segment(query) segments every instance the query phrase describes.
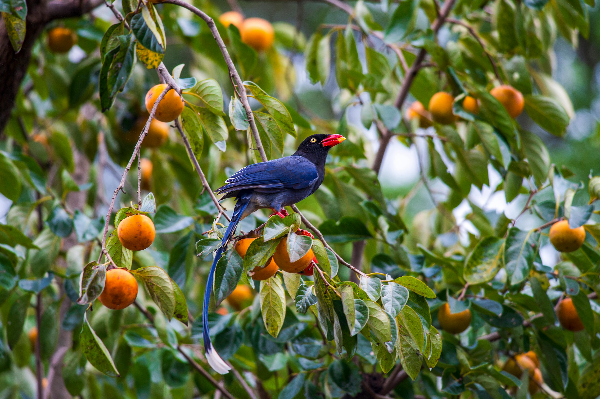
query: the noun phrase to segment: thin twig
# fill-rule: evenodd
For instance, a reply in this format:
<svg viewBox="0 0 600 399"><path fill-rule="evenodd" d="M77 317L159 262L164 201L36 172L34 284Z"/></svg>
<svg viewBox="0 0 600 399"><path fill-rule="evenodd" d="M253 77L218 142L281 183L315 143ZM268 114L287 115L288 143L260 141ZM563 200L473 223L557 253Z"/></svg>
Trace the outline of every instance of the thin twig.
<svg viewBox="0 0 600 399"><path fill-rule="evenodd" d="M49 368L47 376L47 388L52 387L54 378L56 371L63 359L65 354L71 348L68 346L63 346L56 350L56 352L52 356L49 363ZM49 399L51 391L51 389L45 389L43 399Z"/></svg>
<svg viewBox="0 0 600 399"><path fill-rule="evenodd" d="M468 31L478 42L491 63L493 67L495 76L499 80L502 85L503 81L499 73L497 65L495 61L491 55L486 49L486 47L482 39L472 27L463 21L452 18L446 18L446 21L450 23L462 26L468 30Z"/></svg>
<svg viewBox="0 0 600 399"><path fill-rule="evenodd" d="M226 361L227 364L231 369L234 375L248 395L251 399L258 399L255 393L250 387L239 371L232 366L230 362Z"/></svg>
<svg viewBox="0 0 600 399"><path fill-rule="evenodd" d="M187 9L195 14L205 21L209 28L220 49L228 68L230 74L233 78L235 82L234 88L237 86L241 101L246 113L247 120L250 125L257 149L263 162L267 162L267 157L262 144L251 107L248 100L245 87L241 78L237 71L225 45L220 35L212 18L194 6L181 0L166 0L162 3L167 3L174 4Z"/></svg>
<svg viewBox="0 0 600 399"><path fill-rule="evenodd" d="M236 0L227 0L228 3L231 10L239 13L243 15L243 12L239 4Z"/></svg>
<svg viewBox="0 0 600 399"><path fill-rule="evenodd" d="M141 192L141 181L142 177L141 172L141 153L142 152L138 153L138 172L137 191L138 203L138 207L140 210L142 205Z"/></svg>
<svg viewBox="0 0 600 399"><path fill-rule="evenodd" d="M178 346L177 349L194 369L198 372L212 384L217 389L226 397L229 399L235 399L229 391L222 386L205 370L185 352L181 346Z"/></svg>
<svg viewBox="0 0 600 399"><path fill-rule="evenodd" d="M41 358L41 354L40 347L42 330L41 326L42 310L42 297L41 292L36 295L36 309L35 307L37 332L35 346L36 379L37 385L37 399L43 399L43 392L44 390L43 385L44 369Z"/></svg>
<svg viewBox="0 0 600 399"><path fill-rule="evenodd" d="M219 202L212 190L200 166L196 157L191 148L189 141L184 133L179 120L175 120L175 125L183 141L189 156L201 180L203 187L207 190L213 202L216 206L220 213L222 213L229 222L231 218L226 214L224 209Z"/></svg>
<svg viewBox="0 0 600 399"><path fill-rule="evenodd" d="M151 121L152 122L158 106L168 91L172 89L168 84L157 99L151 111L150 115L135 147L132 155L124 171L120 182L113 194L112 198L106 217L102 242L102 249L98 261L99 263L105 251L107 234L111 216L119 191L123 191L127 175L132 165L135 158L139 153L142 143L148 132Z"/></svg>

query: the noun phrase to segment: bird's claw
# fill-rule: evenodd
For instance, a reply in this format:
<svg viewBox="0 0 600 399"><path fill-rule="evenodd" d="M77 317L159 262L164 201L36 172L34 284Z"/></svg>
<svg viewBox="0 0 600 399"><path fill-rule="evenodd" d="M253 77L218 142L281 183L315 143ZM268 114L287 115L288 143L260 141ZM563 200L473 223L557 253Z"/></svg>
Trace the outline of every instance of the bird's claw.
<svg viewBox="0 0 600 399"><path fill-rule="evenodd" d="M276 215L280 217L280 218L284 218L290 214L284 209L279 210L281 211L277 211L274 209L273 208L273 212L270 216Z"/></svg>
<svg viewBox="0 0 600 399"><path fill-rule="evenodd" d="M313 234L306 230L302 229L298 229L296 232L296 234L310 237L311 239L315 239L314 238Z"/></svg>

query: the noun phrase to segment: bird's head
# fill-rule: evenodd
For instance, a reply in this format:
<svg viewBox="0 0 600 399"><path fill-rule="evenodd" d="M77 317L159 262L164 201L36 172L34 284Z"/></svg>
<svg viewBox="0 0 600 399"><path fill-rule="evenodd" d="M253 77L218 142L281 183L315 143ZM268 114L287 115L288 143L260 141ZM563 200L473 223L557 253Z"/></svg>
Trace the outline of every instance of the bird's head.
<svg viewBox="0 0 600 399"><path fill-rule="evenodd" d="M295 155L301 155L310 159L315 156L322 154L323 158L327 155L328 151L334 146L346 140L344 136L337 134L314 134L302 141L297 150Z"/></svg>

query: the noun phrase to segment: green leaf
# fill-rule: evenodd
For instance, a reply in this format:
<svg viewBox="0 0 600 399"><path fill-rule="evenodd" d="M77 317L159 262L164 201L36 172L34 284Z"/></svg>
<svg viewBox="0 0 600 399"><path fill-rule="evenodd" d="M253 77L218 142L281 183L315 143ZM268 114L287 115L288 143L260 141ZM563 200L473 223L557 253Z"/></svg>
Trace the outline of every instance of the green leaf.
<svg viewBox="0 0 600 399"><path fill-rule="evenodd" d="M106 248L110 256L118 267L123 268L131 269L133 257L133 251L123 247L118 237L116 228L108 237L106 241Z"/></svg>
<svg viewBox="0 0 600 399"><path fill-rule="evenodd" d="M191 225L194 222L192 217L179 215L171 208L167 205L164 204L159 206L157 211L154 217L154 221L156 233L170 233L179 231L184 229Z"/></svg>
<svg viewBox="0 0 600 399"><path fill-rule="evenodd" d="M375 336L380 343L383 344L391 340L391 329L390 320L388 317L387 313L384 312L378 304L372 301L368 300L364 300L365 303L369 310L369 317L367 323L370 329L371 334Z"/></svg>
<svg viewBox="0 0 600 399"><path fill-rule="evenodd" d="M257 55L256 51L243 42L239 30L232 23L228 28L227 32L230 40L230 44L229 49L232 50L231 53L242 72L242 76L250 76L254 69L257 63ZM219 52L218 56L222 63L222 54ZM214 39L210 36L210 40Z"/></svg>
<svg viewBox="0 0 600 399"><path fill-rule="evenodd" d="M123 90L132 73L135 62L135 53L136 43L131 35L119 36L120 44L119 50L115 55L110 68L108 72L107 83L110 95L113 99L117 94Z"/></svg>
<svg viewBox="0 0 600 399"><path fill-rule="evenodd" d="M6 224L0 224L0 242L8 244L11 246L21 245L29 249L39 249L32 240L24 234L22 232L19 228Z"/></svg>
<svg viewBox="0 0 600 399"><path fill-rule="evenodd" d="M504 255L504 261L511 285L517 284L523 281L528 277L533 265L534 259L537 252L540 239L540 232L535 230L525 231L514 228L509 229L506 241Z"/></svg>
<svg viewBox="0 0 600 399"><path fill-rule="evenodd" d="M596 399L600 393L600 355L596 353L592 362L587 362L580 374L577 390L579 394L579 399Z"/></svg>
<svg viewBox="0 0 600 399"><path fill-rule="evenodd" d="M142 204L140 208L140 212L153 213L157 212L156 211L156 203L155 198L152 192L149 192L144 198L142 202Z"/></svg>
<svg viewBox="0 0 600 399"><path fill-rule="evenodd" d="M501 304L495 301L486 299L475 299L471 301L471 307L478 312L483 313L492 317L498 317L502 314L503 308ZM454 301L456 307L456 303L464 303L462 302ZM464 310L462 308L459 312ZM467 308L465 305L465 309ZM451 311L453 310L451 307Z"/></svg>
<svg viewBox="0 0 600 399"><path fill-rule="evenodd" d="M245 110L240 100L236 97L232 98L229 104L229 114L230 120L232 124L236 130L245 131L250 127L249 123L247 119L247 115Z"/></svg>
<svg viewBox="0 0 600 399"><path fill-rule="evenodd" d="M291 226L293 231L297 230L300 226L301 222L299 214L294 213L289 215L282 219L282 218L276 215L271 216L267 222L264 228L263 233L264 241L268 241L274 239L282 237L289 233Z"/></svg>
<svg viewBox="0 0 600 399"><path fill-rule="evenodd" d="M296 273L289 273L284 271L280 271L283 277L285 287L289 294L291 298L295 298L300 285L304 282L303 281L300 275Z"/></svg>
<svg viewBox="0 0 600 399"><path fill-rule="evenodd" d="M261 140L264 142L263 137L267 137L270 144L271 142L274 146L280 153L283 152L284 138L284 133L271 115L261 112L254 112L254 117L257 123L257 127L261 136ZM267 145L268 143L263 143Z"/></svg>
<svg viewBox="0 0 600 399"><path fill-rule="evenodd" d="M287 238L287 250L290 258L290 262L295 262L299 260L308 253L312 246L313 241L310 237L302 235L296 234L289 234Z"/></svg>
<svg viewBox="0 0 600 399"><path fill-rule="evenodd" d="M296 310L300 313L305 314L308 309L313 305L317 304L317 298L313 291L312 286L308 286L302 280L294 297L296 306Z"/></svg>
<svg viewBox="0 0 600 399"><path fill-rule="evenodd" d="M370 316L369 312L369 308L365 301L358 299L354 299L354 305L355 319L354 324L351 329L351 335L355 335L359 333L364 328L368 321Z"/></svg>
<svg viewBox="0 0 600 399"><path fill-rule="evenodd" d="M499 38L498 43L501 49L508 51L518 47L518 40L515 25L515 8L508 0L500 0L494 15L494 23L495 23Z"/></svg>
<svg viewBox="0 0 600 399"><path fill-rule="evenodd" d="M2 11L2 15L8 35L11 44L15 53L17 53L20 51L25 39L26 32L26 28L25 17L21 18L12 14L11 14Z"/></svg>
<svg viewBox="0 0 600 399"><path fill-rule="evenodd" d="M385 41L388 43L396 43L403 40L414 30L418 12L420 0L406 0L400 2L393 14L389 24L386 29L385 34Z"/></svg>
<svg viewBox="0 0 600 399"><path fill-rule="evenodd" d="M80 210L75 210L73 221L74 228L77 235L77 238L80 243L86 242L94 239L97 237L104 226L104 218L102 217L95 219L91 219L84 214L79 211Z"/></svg>
<svg viewBox="0 0 600 399"><path fill-rule="evenodd" d="M202 155L204 144L204 138L202 124L199 115L195 111L188 107L184 107L181 116L183 130L189 142L193 152L197 159L202 159Z"/></svg>
<svg viewBox="0 0 600 399"><path fill-rule="evenodd" d="M62 375L66 389L72 396L76 396L80 394L86 386L85 371L86 360L80 350L74 351L70 348L64 358L63 362Z"/></svg>
<svg viewBox="0 0 600 399"><path fill-rule="evenodd" d="M103 63L107 54L113 50L119 47L120 43L118 37L124 34L124 22L120 22L113 25L108 28L105 33L103 37L100 45L100 49L101 59Z"/></svg>
<svg viewBox="0 0 600 399"><path fill-rule="evenodd" d="M521 143L527 157L528 162L538 187L547 179L550 165L550 155L545 145L538 135L524 130L520 130Z"/></svg>
<svg viewBox="0 0 600 399"><path fill-rule="evenodd" d="M551 325L555 325L556 315L553 306L546 292L542 287L539 280L535 277L529 279L530 284L534 298L540 309L547 323Z"/></svg>
<svg viewBox="0 0 600 399"><path fill-rule="evenodd" d="M473 251L466 259L463 273L465 281L472 285L479 284L491 281L502 267L502 256L504 248L504 240L496 237L486 237L477 244Z"/></svg>
<svg viewBox="0 0 600 399"><path fill-rule="evenodd" d="M261 267L267 264L274 253L280 241L279 239L265 242L263 241L263 237L258 237L257 239L253 240L249 247L243 260L244 270L249 270L259 266Z"/></svg>
<svg viewBox="0 0 600 399"><path fill-rule="evenodd" d="M376 201L382 206L385 206L385 201L377 174L369 168L360 168L350 166L343 168L354 180L354 184L361 189L368 195Z"/></svg>
<svg viewBox="0 0 600 399"><path fill-rule="evenodd" d="M0 254L0 287L10 291L14 287L17 280L18 280L17 275L8 257L3 254Z"/></svg>
<svg viewBox="0 0 600 399"><path fill-rule="evenodd" d="M418 294L427 298L435 298L436 296L435 292L428 287L425 283L418 279L414 277L410 276L402 276L393 280L399 284Z"/></svg>
<svg viewBox="0 0 600 399"><path fill-rule="evenodd" d="M277 274L269 279L261 281L260 286L260 305L265 328L270 335L276 338L282 328L286 313L285 298L285 294L281 278Z"/></svg>
<svg viewBox="0 0 600 399"><path fill-rule="evenodd" d="M399 353L400 361L404 369L412 380L415 380L418 375L422 365L423 359L419 349L407 329L400 325L399 338L399 343L400 349Z"/></svg>
<svg viewBox="0 0 600 399"><path fill-rule="evenodd" d="M252 82L245 82L245 87L251 92L251 96L261 103L266 110L273 118L275 123L282 133L283 137L288 134L295 138L296 137L296 133L291 116L285 105L278 100L266 94L259 86Z"/></svg>
<svg viewBox="0 0 600 399"><path fill-rule="evenodd" d="M363 222L358 218L346 216L337 221L331 220L327 220L320 225L319 229L323 234L327 242L332 243L342 243L347 242L360 241L372 238L371 234Z"/></svg>
<svg viewBox="0 0 600 399"><path fill-rule="evenodd" d="M213 143L224 153L226 146L226 141L228 138L228 129L222 116L212 113L209 109L194 107L194 110L198 116L201 124L204 130L208 135Z"/></svg>
<svg viewBox="0 0 600 399"><path fill-rule="evenodd" d="M11 349L15 347L22 333L30 301L31 294L23 294L16 299L11 306L8 312L8 319L11 323L7 323L6 332L7 343Z"/></svg>
<svg viewBox="0 0 600 399"><path fill-rule="evenodd" d="M278 399L292 399L298 395L302 389L304 385L306 373L300 373L294 377L283 389L279 394Z"/></svg>
<svg viewBox="0 0 600 399"><path fill-rule="evenodd" d="M231 250L224 256L222 256L217 265L214 278L214 291L216 306L220 306L218 305L233 292L241 278L243 270L243 260L237 252L236 250Z"/></svg>
<svg viewBox="0 0 600 399"><path fill-rule="evenodd" d="M109 352L100 338L96 334L89 324L87 317L84 317L84 322L80 338L80 343L82 351L89 362L97 369L101 372L111 377L119 377L120 375L114 364Z"/></svg>
<svg viewBox="0 0 600 399"><path fill-rule="evenodd" d="M135 14L132 18L130 24L133 34L143 47L155 53L164 54L166 44L160 31L159 33L160 26L155 23L147 7L144 5L142 8L142 13Z"/></svg>
<svg viewBox="0 0 600 399"><path fill-rule="evenodd" d="M311 82L314 83L321 81L321 78L319 74L319 56L318 52L320 43L323 38L322 32L316 31L311 37L305 49L306 69Z"/></svg>
<svg viewBox="0 0 600 399"><path fill-rule="evenodd" d="M63 238L68 237L71 233L73 229L73 221L67 212L62 207L57 205L52 210L46 221L51 231L56 235Z"/></svg>
<svg viewBox="0 0 600 399"><path fill-rule="evenodd" d="M132 271L133 274L141 278L144 282L149 293L153 300L159 307L167 318L170 320L173 316L175 309L176 302L175 299L175 292L170 278L163 268L156 266L150 266L141 268Z"/></svg>
<svg viewBox="0 0 600 399"><path fill-rule="evenodd" d="M401 330L405 328L410 335L412 339L416 344L418 348L424 348L425 338L422 325L421 320L415 311L406 305L398 315L397 320Z"/></svg>
<svg viewBox="0 0 600 399"><path fill-rule="evenodd" d="M18 168L14 164L7 156L0 152L0 193L15 203L17 201L21 193L22 184L20 174Z"/></svg>
<svg viewBox="0 0 600 399"><path fill-rule="evenodd" d="M95 260L87 264L84 268L81 276L79 297L77 301L78 305L83 305L93 303L100 295L104 289L106 276L106 267L103 265L99 265Z"/></svg>
<svg viewBox="0 0 600 399"><path fill-rule="evenodd" d="M549 0L524 0L524 4L528 7L537 10L542 10Z"/></svg>
<svg viewBox="0 0 600 399"><path fill-rule="evenodd" d="M362 378L359 369L354 363L340 359L338 359L331 363L328 368L328 375L331 381L343 391L347 393L351 396L357 395L361 389Z"/></svg>
<svg viewBox="0 0 600 399"><path fill-rule="evenodd" d="M357 337L352 335L348 325L347 319L344 313L342 302L339 300L333 300L334 320L333 324L334 340L338 354L342 355L345 349L347 358L347 359L351 359L356 352L357 346Z"/></svg>
<svg viewBox="0 0 600 399"><path fill-rule="evenodd" d="M541 127L548 132L556 136L563 137L566 133L566 129L569 124L570 119L563 107L554 99L540 95L529 95L525 97L525 109L530 117Z"/></svg>
<svg viewBox="0 0 600 399"><path fill-rule="evenodd" d="M40 279L21 279L18 284L21 289L25 291L30 292L37 294L50 285L50 284L54 278L53 272L49 272L47 277Z"/></svg>
<svg viewBox="0 0 600 399"><path fill-rule="evenodd" d="M360 278L360 288L368 295L371 300L376 301L380 298L381 294L381 286L382 284L380 279L373 277L374 278L364 276Z"/></svg>
<svg viewBox="0 0 600 399"><path fill-rule="evenodd" d="M394 282L389 282L382 285L381 296L381 300L385 310L388 314L389 313L394 319L406 304L409 296L409 291L404 287Z"/></svg>
<svg viewBox="0 0 600 399"><path fill-rule="evenodd" d="M192 88L184 91L183 94L193 97L200 100L203 106L209 109L213 113L220 116L224 116L223 107L224 105L221 87L215 79L207 79L199 82ZM238 129L242 131L246 129Z"/></svg>
<svg viewBox="0 0 600 399"><path fill-rule="evenodd" d="M44 311L41 318L40 331L44 332L40 336L40 355L43 360L49 360L54 353L58 338L59 331L58 318L58 312L61 301L59 300L49 305Z"/></svg>
<svg viewBox="0 0 600 399"><path fill-rule="evenodd" d="M60 249L61 239L53 234L49 229L45 229L35 240L33 243L35 247L40 249L36 249L30 250L29 257L29 261L33 274L37 277L42 277L51 267L59 253Z"/></svg>
<svg viewBox="0 0 600 399"><path fill-rule="evenodd" d="M406 305L413 309L421 319L422 322L425 329L429 329L431 325L431 315L429 305L427 301L424 297L419 296L412 292L409 292L409 300Z"/></svg>

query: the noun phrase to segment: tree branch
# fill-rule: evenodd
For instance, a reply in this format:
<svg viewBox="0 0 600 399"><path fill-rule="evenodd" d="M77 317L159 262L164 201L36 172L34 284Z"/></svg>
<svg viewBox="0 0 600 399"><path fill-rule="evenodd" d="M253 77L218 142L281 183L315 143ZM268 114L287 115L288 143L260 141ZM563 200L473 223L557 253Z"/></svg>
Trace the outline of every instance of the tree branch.
<svg viewBox="0 0 600 399"><path fill-rule="evenodd" d="M54 0L47 3L47 23L57 19L61 19L77 17L87 13L104 3L104 0L92 0L86 1L74 0L67 2L63 0Z"/></svg>
<svg viewBox="0 0 600 399"><path fill-rule="evenodd" d="M209 28L220 49L228 68L230 76L235 82L234 88L239 93L241 102L245 110L247 119L250 125L257 149L263 162L268 160L266 156L254 118L253 113L248 100L245 87L241 78L237 71L225 45L220 35L212 18L194 6L181 0L167 0L162 3L167 3L174 4L187 9L198 16L205 21Z"/></svg>
<svg viewBox="0 0 600 399"><path fill-rule="evenodd" d="M124 171L120 182L113 194L112 198L106 217L103 235L101 252L98 261L99 263L106 250L106 239L111 216L119 191L123 191L127 175L134 161L140 150L142 142L146 136L159 104L170 89L174 89L168 84L161 93L154 104L149 117L139 138L138 142L137 142L132 155Z"/></svg>
<svg viewBox="0 0 600 399"><path fill-rule="evenodd" d="M216 206L220 213L222 213L229 222L231 218L225 213L225 209L221 205L212 190L200 166L196 157L192 150L188 139L183 131L179 120L175 120L175 125L183 141L189 156L199 176L204 187L208 192L213 202Z"/></svg>

